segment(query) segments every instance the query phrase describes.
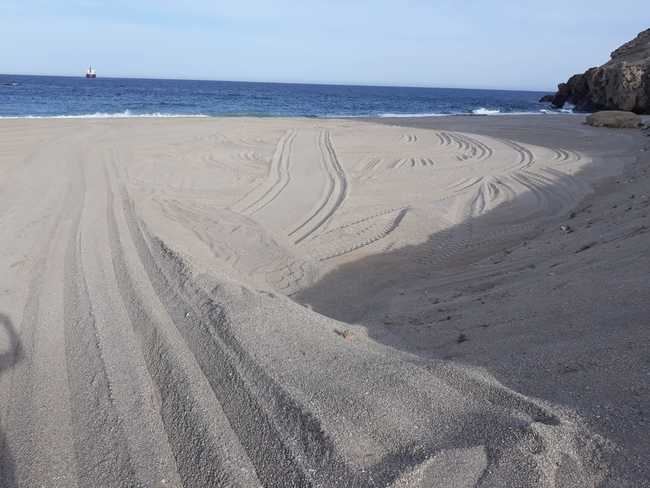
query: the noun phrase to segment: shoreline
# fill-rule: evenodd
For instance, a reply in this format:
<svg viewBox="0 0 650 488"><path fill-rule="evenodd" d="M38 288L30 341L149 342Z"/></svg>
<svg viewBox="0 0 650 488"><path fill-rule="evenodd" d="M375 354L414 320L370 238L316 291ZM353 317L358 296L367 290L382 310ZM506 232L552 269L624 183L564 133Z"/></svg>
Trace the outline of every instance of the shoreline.
<svg viewBox="0 0 650 488"><path fill-rule="evenodd" d="M541 116L565 115L572 116L586 116L590 113L580 113L556 111L550 109L537 112L506 112L484 113L453 113L447 114L443 113L437 114L432 113L422 114L394 114L390 113L371 116L367 115L297 115L293 116L273 115L255 115L241 114L225 115L190 114L156 113L128 114L128 110L124 112L62 115L38 115L0 116L0 120L19 120L42 119L46 120L69 119L129 119L150 118L154 119L161 118L192 119L196 118L219 119L255 118L264 119L281 119L352 120L414 119L460 117Z"/></svg>

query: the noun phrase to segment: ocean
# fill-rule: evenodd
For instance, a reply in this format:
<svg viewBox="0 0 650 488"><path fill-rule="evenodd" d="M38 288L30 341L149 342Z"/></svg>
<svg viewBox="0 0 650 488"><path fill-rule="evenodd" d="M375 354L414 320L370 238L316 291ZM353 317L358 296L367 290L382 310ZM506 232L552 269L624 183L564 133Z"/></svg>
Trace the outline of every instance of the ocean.
<svg viewBox="0 0 650 488"><path fill-rule="evenodd" d="M389 87L210 81L143 79L100 78L0 75L0 117L133 117L216 116L276 116L343 117L435 116L467 114L482 115L511 114L515 113L540 114L554 111L548 104L538 102L544 92L464 89Z"/></svg>

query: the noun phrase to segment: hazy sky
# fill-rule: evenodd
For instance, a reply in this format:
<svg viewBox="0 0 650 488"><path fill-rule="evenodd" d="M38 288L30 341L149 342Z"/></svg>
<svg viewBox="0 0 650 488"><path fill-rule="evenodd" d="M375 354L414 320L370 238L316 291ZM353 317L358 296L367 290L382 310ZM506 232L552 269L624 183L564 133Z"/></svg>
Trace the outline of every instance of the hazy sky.
<svg viewBox="0 0 650 488"><path fill-rule="evenodd" d="M212 1L201 0L0 0L0 31L3 37L0 52L0 73L80 75L91 62L102 76L129 76L235 80L415 85L449 87L551 89L570 75L607 60L611 50L650 26L649 0L586 0L506 1L484 0L267 0Z"/></svg>

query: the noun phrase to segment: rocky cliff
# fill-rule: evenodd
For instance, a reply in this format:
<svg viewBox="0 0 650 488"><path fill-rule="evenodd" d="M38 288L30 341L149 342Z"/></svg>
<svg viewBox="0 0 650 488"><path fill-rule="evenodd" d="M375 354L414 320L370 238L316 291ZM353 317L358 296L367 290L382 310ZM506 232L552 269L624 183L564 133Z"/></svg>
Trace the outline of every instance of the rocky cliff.
<svg viewBox="0 0 650 488"><path fill-rule="evenodd" d="M610 61L599 67L595 67L588 70L583 74L574 75L565 83L559 84L557 93L551 98L546 96L545 101L551 101L555 107L561 107L567 102L575 105L579 111L616 110L631 111L642 114L650 114L650 29L639 34L635 39L621 46L612 53Z"/></svg>

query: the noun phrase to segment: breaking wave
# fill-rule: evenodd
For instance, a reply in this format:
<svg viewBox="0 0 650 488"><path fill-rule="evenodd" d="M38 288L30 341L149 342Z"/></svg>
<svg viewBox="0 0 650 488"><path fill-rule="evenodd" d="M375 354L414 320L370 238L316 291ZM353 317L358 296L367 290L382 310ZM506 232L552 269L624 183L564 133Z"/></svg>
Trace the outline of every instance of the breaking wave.
<svg viewBox="0 0 650 488"><path fill-rule="evenodd" d="M112 113L98 112L90 114L49 115L35 115L13 116L0 116L0 119L66 119L117 118L205 118L210 116L203 114L161 113L163 112L143 113L136 113L126 110L125 111Z"/></svg>
<svg viewBox="0 0 650 488"><path fill-rule="evenodd" d="M472 114L477 115L494 115L502 113L499 109L489 109L482 107L480 107L480 108L472 110Z"/></svg>

